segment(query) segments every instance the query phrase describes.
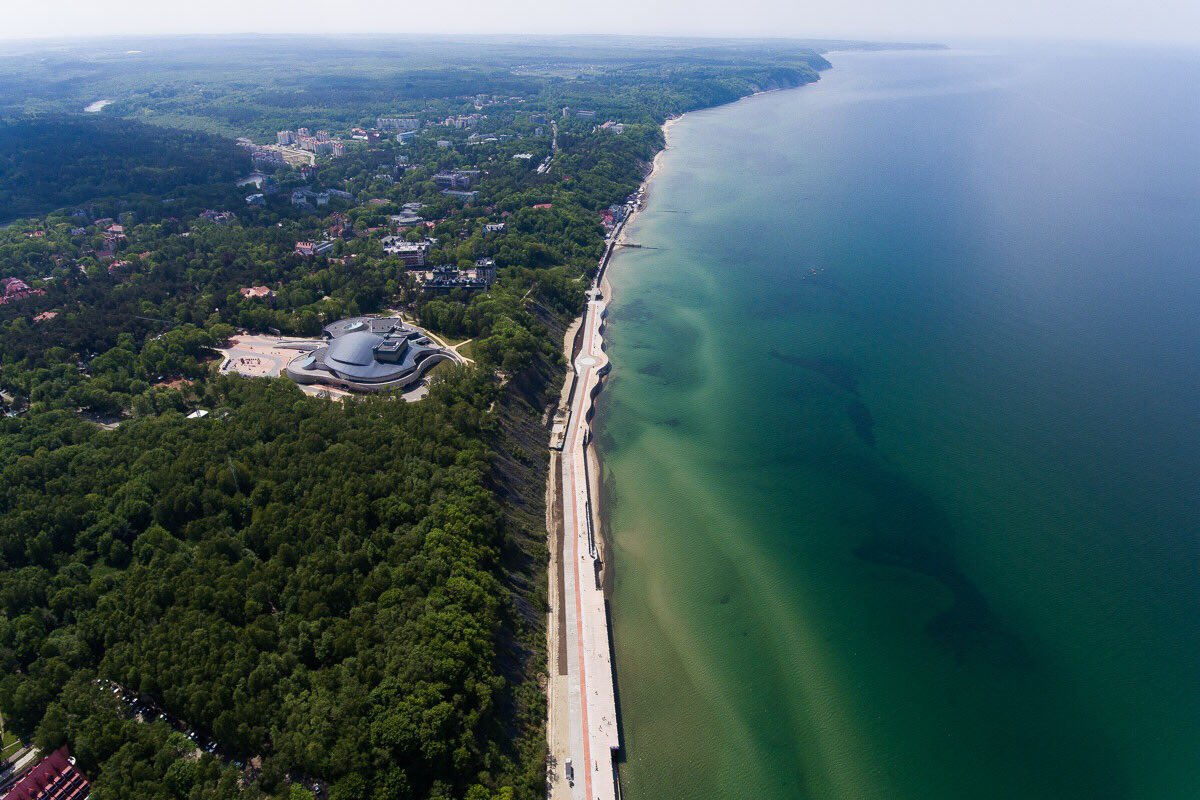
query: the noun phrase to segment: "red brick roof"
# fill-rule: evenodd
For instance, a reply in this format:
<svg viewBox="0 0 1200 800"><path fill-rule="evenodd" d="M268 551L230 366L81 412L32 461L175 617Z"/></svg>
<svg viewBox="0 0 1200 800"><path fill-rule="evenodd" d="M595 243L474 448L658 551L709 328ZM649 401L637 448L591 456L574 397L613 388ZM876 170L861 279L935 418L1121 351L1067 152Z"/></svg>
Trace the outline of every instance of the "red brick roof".
<svg viewBox="0 0 1200 800"><path fill-rule="evenodd" d="M67 748L63 747L44 759L25 775L5 796L5 800L82 800L89 795L89 782L75 767L70 758Z"/></svg>

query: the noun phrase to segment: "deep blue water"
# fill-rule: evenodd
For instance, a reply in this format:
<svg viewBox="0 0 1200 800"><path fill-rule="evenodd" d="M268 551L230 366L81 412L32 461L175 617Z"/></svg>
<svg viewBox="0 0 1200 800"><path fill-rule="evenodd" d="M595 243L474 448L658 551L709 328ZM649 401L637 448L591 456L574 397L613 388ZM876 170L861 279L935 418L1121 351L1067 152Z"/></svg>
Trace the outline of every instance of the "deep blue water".
<svg viewBox="0 0 1200 800"><path fill-rule="evenodd" d="M615 262L609 336L615 370L601 401L601 442L616 558L615 637L628 760L621 773L628 798L1179 798L1200 796L1200 54L1114 49L1022 50L836 54L821 83L687 116L678 126L633 239L662 249L624 250Z"/></svg>

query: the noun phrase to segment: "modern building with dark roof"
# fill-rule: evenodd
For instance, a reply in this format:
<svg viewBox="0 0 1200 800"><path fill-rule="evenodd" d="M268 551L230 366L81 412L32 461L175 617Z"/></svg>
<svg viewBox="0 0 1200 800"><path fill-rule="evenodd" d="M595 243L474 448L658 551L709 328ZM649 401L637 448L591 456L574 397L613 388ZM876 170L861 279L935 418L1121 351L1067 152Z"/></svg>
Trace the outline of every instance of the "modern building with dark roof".
<svg viewBox="0 0 1200 800"><path fill-rule="evenodd" d="M325 327L323 333L327 343L298 357L288 364L285 371L289 378L301 384L321 384L354 391L378 391L402 389L416 383L438 362L457 360L453 352L437 346L421 331L394 318L355 317L338 321Z"/></svg>

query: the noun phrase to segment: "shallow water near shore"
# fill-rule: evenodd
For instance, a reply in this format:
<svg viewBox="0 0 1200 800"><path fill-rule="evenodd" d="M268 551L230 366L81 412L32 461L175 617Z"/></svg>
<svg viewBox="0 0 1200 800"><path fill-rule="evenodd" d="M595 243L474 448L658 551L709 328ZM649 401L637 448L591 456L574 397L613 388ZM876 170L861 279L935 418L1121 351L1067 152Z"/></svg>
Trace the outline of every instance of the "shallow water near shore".
<svg viewBox="0 0 1200 800"><path fill-rule="evenodd" d="M613 620L626 760L620 771L625 798L1158 798L1200 796L1200 206L1200 55L1111 49L1098 52L835 53L820 83L690 115L675 126L646 210L630 227L629 240L658 249L620 250L609 272L615 293L606 334L614 369L599 402L598 434L616 571Z"/></svg>

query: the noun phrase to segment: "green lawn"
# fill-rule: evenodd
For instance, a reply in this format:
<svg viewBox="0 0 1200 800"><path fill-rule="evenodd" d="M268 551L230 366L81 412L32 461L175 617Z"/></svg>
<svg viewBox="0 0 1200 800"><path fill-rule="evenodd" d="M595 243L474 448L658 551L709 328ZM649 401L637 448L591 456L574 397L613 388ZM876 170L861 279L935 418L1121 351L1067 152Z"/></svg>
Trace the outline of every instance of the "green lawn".
<svg viewBox="0 0 1200 800"><path fill-rule="evenodd" d="M0 744L0 759L6 758L20 748L22 744L18 737L14 734L4 729Z"/></svg>

